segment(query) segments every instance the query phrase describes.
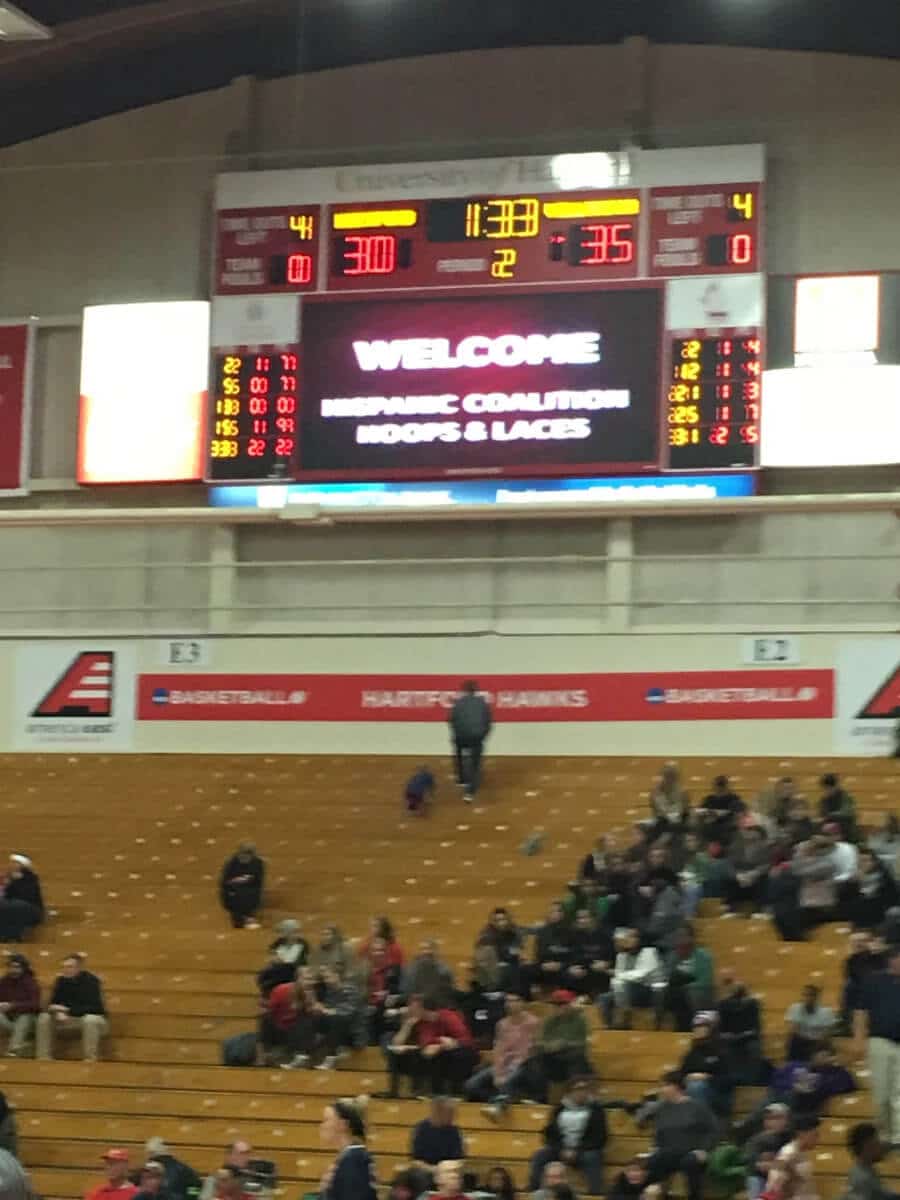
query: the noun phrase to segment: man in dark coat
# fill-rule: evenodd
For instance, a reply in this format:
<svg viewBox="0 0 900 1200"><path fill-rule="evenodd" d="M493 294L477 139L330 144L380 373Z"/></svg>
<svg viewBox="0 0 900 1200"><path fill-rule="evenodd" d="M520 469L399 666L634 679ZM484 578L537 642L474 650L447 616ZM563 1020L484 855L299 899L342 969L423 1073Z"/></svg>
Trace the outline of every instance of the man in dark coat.
<svg viewBox="0 0 900 1200"><path fill-rule="evenodd" d="M492 727L492 714L487 700L479 693L477 682L469 680L464 683L450 713L449 723L454 745L457 781L464 789L464 801L471 803L479 788L481 764L484 743Z"/></svg>

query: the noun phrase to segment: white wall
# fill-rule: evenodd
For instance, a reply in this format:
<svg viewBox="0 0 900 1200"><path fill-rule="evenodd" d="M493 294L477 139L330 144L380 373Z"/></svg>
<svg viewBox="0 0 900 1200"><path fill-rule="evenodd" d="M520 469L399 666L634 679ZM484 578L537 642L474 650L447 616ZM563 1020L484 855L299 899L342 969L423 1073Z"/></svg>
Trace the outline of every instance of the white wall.
<svg viewBox="0 0 900 1200"><path fill-rule="evenodd" d="M739 636L649 636L638 638L595 636L522 637L224 638L210 641L208 668L166 668L161 665L161 643L154 639L113 644L136 656L137 672L181 675L187 688L192 673L274 673L404 675L445 674L451 687L460 678L492 674L638 673L684 671L744 671ZM489 744L492 755L650 755L664 758L698 754L831 755L833 750L832 720L720 720L648 721L582 723L560 721L499 724ZM448 743L443 722L273 722L138 722L132 744L115 747L144 752L346 753L443 755ZM817 634L800 638L801 670L834 667L840 638ZM16 692L11 686L0 690L0 752L16 748ZM0 677L13 681L20 642L0 641ZM96 638L64 645L59 663L62 671L76 649L101 650L108 644ZM770 668L749 668L764 687ZM128 689L131 677L122 677L116 686ZM31 681L39 701L40 681Z"/></svg>

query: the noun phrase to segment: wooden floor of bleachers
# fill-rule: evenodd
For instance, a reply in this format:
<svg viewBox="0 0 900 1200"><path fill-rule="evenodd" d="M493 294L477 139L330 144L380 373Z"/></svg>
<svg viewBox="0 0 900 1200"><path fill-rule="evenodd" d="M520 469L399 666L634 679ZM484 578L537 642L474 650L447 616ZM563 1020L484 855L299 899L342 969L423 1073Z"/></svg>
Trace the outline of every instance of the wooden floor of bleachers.
<svg viewBox="0 0 900 1200"><path fill-rule="evenodd" d="M522 922L535 923L564 888L598 832L618 831L624 838L646 811L646 791L659 762L633 758L493 759L479 803L466 808L441 763L441 786L433 814L423 821L401 811L400 791L413 760L397 757L58 756L0 757L0 805L9 850L32 855L54 914L25 948L44 986L51 984L61 954L80 949L103 980L114 1026L101 1063L84 1065L64 1042L57 1063L0 1058L0 1086L17 1108L21 1155L38 1191L50 1200L81 1196L97 1178L99 1153L108 1145L127 1145L139 1163L145 1139L158 1134L202 1173L220 1164L224 1145L240 1135L278 1164L283 1194L292 1199L315 1187L329 1158L317 1142L321 1109L330 1098L378 1090L385 1082L379 1051L362 1050L331 1073L218 1067L221 1039L253 1027L257 1008L253 977L280 917L299 917L311 942L326 922L336 922L350 938L364 935L371 914L390 915L408 955L425 936L434 936L463 981L474 938L493 906L505 903ZM714 951L717 970L735 967L765 1002L768 1049L780 1059L784 1011L809 978L824 984L828 1002L836 1002L847 932L831 925L806 944L783 944L765 920L719 920L715 903L706 902L699 925L701 940ZM720 772L748 799L778 775L792 774L810 798L823 770L839 769L866 825L899 805L900 765L889 760L735 759L682 759L685 779L696 801ZM608 1032L598 1026L593 1036L593 1061L607 1095L634 1098L681 1054L684 1035L648 1031ZM499 1129L482 1117L476 1105L461 1105L460 1116L474 1166L510 1165L520 1187L546 1115L542 1107L518 1107ZM261 931L232 931L217 903L216 877L226 856L245 838L253 840L268 863L267 906ZM866 1091L834 1103L815 1158L820 1195L827 1200L844 1190L846 1127L871 1113L871 1096ZM409 1127L425 1110L418 1102L375 1101L370 1111L373 1146L384 1181L405 1161ZM628 1116L615 1113L609 1171L647 1143ZM543 851L532 858L519 853L520 843L536 829L546 835ZM761 1093L740 1091L737 1108L746 1110Z"/></svg>

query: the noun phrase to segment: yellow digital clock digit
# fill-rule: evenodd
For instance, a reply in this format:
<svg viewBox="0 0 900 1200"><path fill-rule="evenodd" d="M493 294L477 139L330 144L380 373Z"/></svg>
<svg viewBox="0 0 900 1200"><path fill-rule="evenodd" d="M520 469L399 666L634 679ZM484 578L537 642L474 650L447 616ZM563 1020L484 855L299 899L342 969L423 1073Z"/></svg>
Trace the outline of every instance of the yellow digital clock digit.
<svg viewBox="0 0 900 1200"><path fill-rule="evenodd" d="M471 201L466 205L465 224L465 235L467 239L492 239L529 238L539 236L540 206L536 198L517 197L491 199L483 201Z"/></svg>

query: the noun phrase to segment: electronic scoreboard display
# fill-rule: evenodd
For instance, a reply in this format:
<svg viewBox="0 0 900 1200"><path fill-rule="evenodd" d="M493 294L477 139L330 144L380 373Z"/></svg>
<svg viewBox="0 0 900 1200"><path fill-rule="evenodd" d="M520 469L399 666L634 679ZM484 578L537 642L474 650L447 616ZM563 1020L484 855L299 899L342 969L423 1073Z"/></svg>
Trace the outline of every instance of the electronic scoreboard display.
<svg viewBox="0 0 900 1200"><path fill-rule="evenodd" d="M213 327L207 477L211 480L434 478L468 475L746 469L758 463L763 338L763 180L761 147L732 147L719 157L732 173L719 183L709 150L641 152L638 171L610 186L563 188L543 158L397 167L394 194L383 176L318 169L222 176L218 186L213 282ZM485 176L505 183L513 172L540 185L484 188Z"/></svg>

